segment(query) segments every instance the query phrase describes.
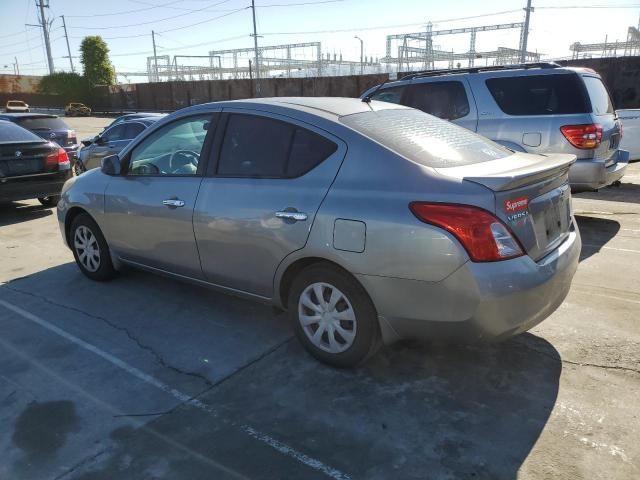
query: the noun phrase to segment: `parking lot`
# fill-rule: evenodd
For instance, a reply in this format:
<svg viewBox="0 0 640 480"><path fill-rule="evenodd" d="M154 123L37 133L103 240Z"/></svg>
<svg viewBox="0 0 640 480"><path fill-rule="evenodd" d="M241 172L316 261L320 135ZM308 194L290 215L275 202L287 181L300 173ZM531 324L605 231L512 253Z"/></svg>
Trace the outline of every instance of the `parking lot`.
<svg viewBox="0 0 640 480"><path fill-rule="evenodd" d="M0 431L0 478L87 479L204 479L249 478L290 479L377 479L406 478L453 479L628 479L640 477L640 260L640 163L631 164L621 186L574 197L574 210L583 239L581 262L567 301L549 318L530 332L500 344L464 346L401 343L385 349L358 370L334 370L313 360L294 339L284 314L265 306L145 273L130 271L107 284L91 282L80 273L60 237L54 209L42 208L36 200L0 206ZM80 139L96 134L110 118L68 118Z"/></svg>

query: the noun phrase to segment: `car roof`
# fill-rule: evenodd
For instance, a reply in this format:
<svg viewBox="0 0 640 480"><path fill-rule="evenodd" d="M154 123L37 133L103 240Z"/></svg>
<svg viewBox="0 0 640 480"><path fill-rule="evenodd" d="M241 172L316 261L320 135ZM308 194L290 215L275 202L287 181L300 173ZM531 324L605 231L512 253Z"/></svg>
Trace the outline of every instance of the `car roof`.
<svg viewBox="0 0 640 480"><path fill-rule="evenodd" d="M0 117L15 118L59 118L58 116L53 114L33 113L19 112L21 113L15 112L9 112L7 113L0 113Z"/></svg>
<svg viewBox="0 0 640 480"><path fill-rule="evenodd" d="M335 97L273 97L269 98L262 98L217 102L199 105L191 107L192 112L202 109L207 109L212 106L248 108L257 108L261 106L282 107L325 117L338 117L371 111L371 110L396 109L409 108L400 105L383 102L366 103L357 98Z"/></svg>

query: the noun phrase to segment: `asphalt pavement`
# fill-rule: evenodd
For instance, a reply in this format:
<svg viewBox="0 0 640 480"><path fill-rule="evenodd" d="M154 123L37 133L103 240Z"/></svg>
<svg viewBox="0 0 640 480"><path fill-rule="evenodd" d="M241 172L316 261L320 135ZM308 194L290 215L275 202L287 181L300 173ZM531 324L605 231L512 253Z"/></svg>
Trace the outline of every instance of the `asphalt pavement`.
<svg viewBox="0 0 640 480"><path fill-rule="evenodd" d="M76 269L71 252L63 246L53 210L30 201L0 206L0 429L0 479L327 479L631 479L640 477L640 163L631 165L621 187L574 196L574 208L584 244L580 265L567 300L553 315L530 332L503 343L491 345L455 346L403 343L385 349L360 369L343 371L327 367L311 359L293 338L285 317L269 307L133 270L106 284L90 282ZM81 138L95 134L110 119L80 118L68 120Z"/></svg>

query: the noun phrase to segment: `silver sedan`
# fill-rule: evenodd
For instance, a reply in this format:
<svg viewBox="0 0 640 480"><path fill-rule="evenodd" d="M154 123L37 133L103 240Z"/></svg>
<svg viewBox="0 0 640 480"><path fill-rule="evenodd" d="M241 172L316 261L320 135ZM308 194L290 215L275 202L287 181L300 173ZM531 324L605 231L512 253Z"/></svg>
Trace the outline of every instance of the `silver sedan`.
<svg viewBox="0 0 640 480"><path fill-rule="evenodd" d="M322 361L337 366L355 366L371 356L379 345L405 338L473 340L502 339L528 330L552 313L566 297L578 263L581 241L572 213L567 174L575 156L518 154L467 130L414 109L381 102L341 98L278 98L204 104L178 111L149 127L119 154L102 159L102 167L67 181L57 210L61 231L81 271L92 280L109 280L126 264L274 304L288 311L295 333L309 352Z"/></svg>

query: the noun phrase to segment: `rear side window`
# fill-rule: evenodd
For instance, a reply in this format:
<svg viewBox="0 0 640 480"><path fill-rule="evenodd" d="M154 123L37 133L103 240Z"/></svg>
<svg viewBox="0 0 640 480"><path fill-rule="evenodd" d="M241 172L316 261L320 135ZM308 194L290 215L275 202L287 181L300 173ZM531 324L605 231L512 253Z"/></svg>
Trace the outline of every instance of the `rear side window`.
<svg viewBox="0 0 640 480"><path fill-rule="evenodd" d="M371 97L373 101L374 100L382 101L390 103L399 104L401 103L402 97L405 90L405 86L398 86L396 87L391 87L384 89L379 90L376 94Z"/></svg>
<svg viewBox="0 0 640 480"><path fill-rule="evenodd" d="M222 176L266 178L292 178L305 174L337 150L336 144L318 134L292 124L261 116L240 114L231 114L228 121L220 155L218 174Z"/></svg>
<svg viewBox="0 0 640 480"><path fill-rule="evenodd" d="M16 123L25 128L31 130L43 129L44 130L69 130L69 127L65 124L63 120L58 117L28 117L26 118L20 118L16 120Z"/></svg>
<svg viewBox="0 0 640 480"><path fill-rule="evenodd" d="M556 74L552 75L541 75L495 78L486 80L486 84L491 94L502 111L510 115L540 115L589 113L588 103L583 85L578 75L574 74Z"/></svg>
<svg viewBox="0 0 640 480"><path fill-rule="evenodd" d="M440 118L448 120L453 120L467 116L470 111L469 103L467 97L463 84L458 81L443 81L439 82L419 83L412 86L410 98L408 105L412 107Z"/></svg>
<svg viewBox="0 0 640 480"><path fill-rule="evenodd" d="M126 138L125 133L126 127L122 124L116 126L109 129L102 137L107 141L118 141L122 140Z"/></svg>
<svg viewBox="0 0 640 480"><path fill-rule="evenodd" d="M613 113L614 111L613 105L608 92L600 78L588 76L583 77L587 91L591 101L592 109L594 114L599 115Z"/></svg>
<svg viewBox="0 0 640 480"><path fill-rule="evenodd" d="M0 142L4 143L33 142L44 142L44 140L33 133L12 123L4 121L0 121Z"/></svg>
<svg viewBox="0 0 640 480"><path fill-rule="evenodd" d="M339 119L342 123L407 158L425 166L437 168L463 166L502 158L512 155L511 151L486 138L476 134L464 128L414 109L387 109L344 116Z"/></svg>

